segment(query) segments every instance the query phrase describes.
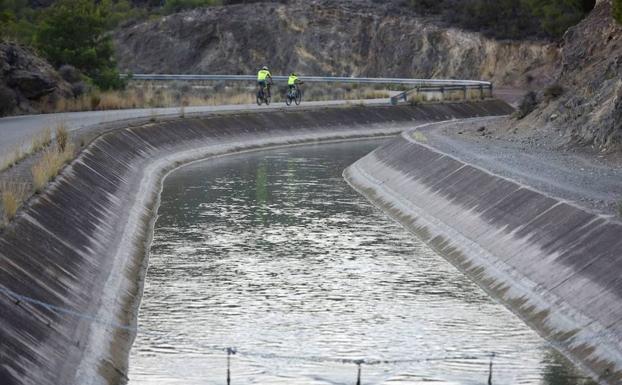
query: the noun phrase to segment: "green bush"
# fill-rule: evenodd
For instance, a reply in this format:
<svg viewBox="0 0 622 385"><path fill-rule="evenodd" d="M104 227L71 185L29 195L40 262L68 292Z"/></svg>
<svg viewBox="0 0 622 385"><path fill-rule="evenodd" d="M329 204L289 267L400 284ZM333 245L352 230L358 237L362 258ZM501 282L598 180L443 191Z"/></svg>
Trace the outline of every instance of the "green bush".
<svg viewBox="0 0 622 385"><path fill-rule="evenodd" d="M537 95L535 92L531 91L524 96L520 104L518 109L517 114L518 119L522 119L528 115L535 110L538 105Z"/></svg>
<svg viewBox="0 0 622 385"><path fill-rule="evenodd" d="M171 13L178 12L185 9L213 6L218 5L222 5L222 0L166 0L163 7L165 13Z"/></svg>
<svg viewBox="0 0 622 385"><path fill-rule="evenodd" d="M548 86L544 89L544 98L548 101L556 99L563 95L565 91L563 87L559 83L555 83Z"/></svg>
<svg viewBox="0 0 622 385"><path fill-rule="evenodd" d="M514 38L519 39L529 37L559 38L571 26L579 22L595 6L595 0L434 0L411 0L411 4L417 12L425 14L437 14L447 21L465 28L480 31L487 35L499 38Z"/></svg>
<svg viewBox="0 0 622 385"><path fill-rule="evenodd" d="M122 87L123 83L119 78L113 55L112 39L107 32L109 25L109 3L105 1L99 3L89 0L60 0L44 12L35 36L35 44L55 67L67 64L74 66L93 80L94 84L103 89L117 88Z"/></svg>
<svg viewBox="0 0 622 385"><path fill-rule="evenodd" d="M622 0L613 0L613 15L615 19L618 23L622 24Z"/></svg>

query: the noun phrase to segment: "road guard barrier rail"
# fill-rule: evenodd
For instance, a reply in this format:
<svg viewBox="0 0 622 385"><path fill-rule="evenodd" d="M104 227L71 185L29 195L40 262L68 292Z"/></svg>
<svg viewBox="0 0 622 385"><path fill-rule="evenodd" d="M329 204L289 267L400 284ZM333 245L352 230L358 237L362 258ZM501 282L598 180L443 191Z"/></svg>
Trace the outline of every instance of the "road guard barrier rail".
<svg viewBox="0 0 622 385"><path fill-rule="evenodd" d="M337 83L401 85L413 87L390 98L391 104L397 104L401 101L408 102L412 95L424 95L434 93L438 94L437 99L443 101L449 93L458 93L464 100L469 99L469 90L475 90L480 99L493 96L493 84L487 81L471 80L441 79L384 78L350 77L300 76L300 80L310 83ZM153 81L241 81L252 82L256 81L256 75L211 75L189 74L128 74L124 75L134 80ZM288 76L273 76L273 80L277 83L287 82Z"/></svg>

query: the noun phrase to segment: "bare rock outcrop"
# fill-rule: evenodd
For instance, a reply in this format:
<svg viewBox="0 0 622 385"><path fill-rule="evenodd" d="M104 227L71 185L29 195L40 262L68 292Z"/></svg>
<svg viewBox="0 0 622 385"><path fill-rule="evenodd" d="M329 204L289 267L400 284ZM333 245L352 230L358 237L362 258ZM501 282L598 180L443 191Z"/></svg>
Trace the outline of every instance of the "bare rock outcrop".
<svg viewBox="0 0 622 385"><path fill-rule="evenodd" d="M122 28L115 33L115 42L120 69L139 73L254 73L259 65L268 64L275 73L283 74L293 70L309 75L377 76L400 77L489 79L503 85L524 86L529 80L535 84L549 82L549 74L554 73L558 59L558 48L556 44L537 42L500 41L484 37L480 34L442 26L432 20L418 16L406 6L388 5L378 2L310 0L306 1L243 4L193 10Z"/></svg>
<svg viewBox="0 0 622 385"><path fill-rule="evenodd" d="M19 45L8 43L0 43L0 116L19 113L38 112L42 105L61 97L67 97L72 95L71 86L63 80L50 64L28 49Z"/></svg>
<svg viewBox="0 0 622 385"><path fill-rule="evenodd" d="M542 132L555 133L566 143L589 146L598 151L608 152L622 149L622 26L613 19L610 0L601 0L590 15L578 25L568 30L564 37L562 52L561 71L556 81L563 91L563 95L541 95L542 101L532 113L515 125L514 130L522 131L538 130Z"/></svg>

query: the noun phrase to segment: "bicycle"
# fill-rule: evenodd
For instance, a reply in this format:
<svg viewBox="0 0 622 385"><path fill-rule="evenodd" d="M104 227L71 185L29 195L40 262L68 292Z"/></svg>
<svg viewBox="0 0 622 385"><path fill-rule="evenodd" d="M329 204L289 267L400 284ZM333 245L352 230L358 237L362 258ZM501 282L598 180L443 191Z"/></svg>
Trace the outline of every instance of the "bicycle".
<svg viewBox="0 0 622 385"><path fill-rule="evenodd" d="M264 103L269 106L271 98L269 87L269 83L266 83L266 85L260 86L258 92L257 90L256 101L259 106L261 106L263 102Z"/></svg>
<svg viewBox="0 0 622 385"><path fill-rule="evenodd" d="M289 88L286 97L285 102L287 106L291 105L292 101L297 105L301 105L300 104L302 100L302 92L299 86L299 84L303 84L302 82L294 85L294 88Z"/></svg>

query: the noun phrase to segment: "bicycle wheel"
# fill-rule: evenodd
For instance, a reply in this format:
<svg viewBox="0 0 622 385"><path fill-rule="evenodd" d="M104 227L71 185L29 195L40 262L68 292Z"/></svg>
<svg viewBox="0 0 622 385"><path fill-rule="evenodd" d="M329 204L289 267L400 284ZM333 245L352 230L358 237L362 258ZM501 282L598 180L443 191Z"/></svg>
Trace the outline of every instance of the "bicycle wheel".
<svg viewBox="0 0 622 385"><path fill-rule="evenodd" d="M268 105L270 104L270 101L271 97L270 96L266 96L264 99L265 104Z"/></svg>
<svg viewBox="0 0 622 385"><path fill-rule="evenodd" d="M302 100L302 91L298 89L295 98L295 104L299 106Z"/></svg>
<svg viewBox="0 0 622 385"><path fill-rule="evenodd" d="M287 106L291 105L292 99L290 95L289 94L289 93L286 95L285 102Z"/></svg>
<svg viewBox="0 0 622 385"><path fill-rule="evenodd" d="M258 90L256 97L256 101L258 106L261 106L263 101L263 96L261 92L259 91Z"/></svg>

